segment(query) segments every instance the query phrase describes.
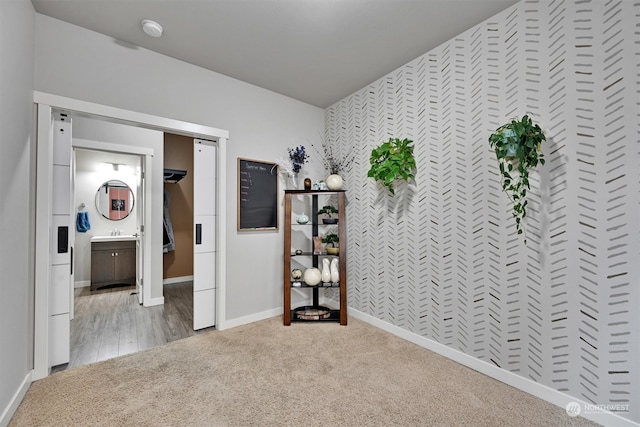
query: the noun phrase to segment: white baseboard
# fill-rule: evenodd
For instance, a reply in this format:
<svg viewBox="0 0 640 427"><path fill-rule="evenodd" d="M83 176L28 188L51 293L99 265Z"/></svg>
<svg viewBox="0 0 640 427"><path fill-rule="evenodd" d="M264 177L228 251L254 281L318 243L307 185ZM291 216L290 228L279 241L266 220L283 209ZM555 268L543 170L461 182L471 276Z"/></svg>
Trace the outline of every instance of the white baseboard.
<svg viewBox="0 0 640 427"><path fill-rule="evenodd" d="M163 285L178 283L186 282L189 281L193 281L193 275L189 275L191 276L183 276L179 277L167 278L163 279Z"/></svg>
<svg viewBox="0 0 640 427"><path fill-rule="evenodd" d="M0 417L0 427L4 427L8 426L9 422L23 399L29 388L32 381L32 373L33 372L29 371L16 391L13 396L7 407L3 411Z"/></svg>
<svg viewBox="0 0 640 427"><path fill-rule="evenodd" d="M85 280L83 281L75 281L74 284L74 288L77 288L90 287L91 283L91 281L89 280Z"/></svg>
<svg viewBox="0 0 640 427"><path fill-rule="evenodd" d="M580 416L606 426L639 427L640 425L617 414L597 408L587 402L550 388L546 386L500 368L454 349L401 328L349 307L348 315L363 321L422 347L432 351L488 376L548 402L566 410L568 403L574 403L579 405L581 410Z"/></svg>
<svg viewBox="0 0 640 427"><path fill-rule="evenodd" d="M280 315L282 315L282 308L278 308L254 314L222 322L218 322L218 326L217 324L215 329L222 330L240 326L258 321L263 320Z"/></svg>
<svg viewBox="0 0 640 427"><path fill-rule="evenodd" d="M144 307L149 307L159 305L163 305L164 303L164 297L159 297L157 298L153 298L149 301L144 301L143 304Z"/></svg>

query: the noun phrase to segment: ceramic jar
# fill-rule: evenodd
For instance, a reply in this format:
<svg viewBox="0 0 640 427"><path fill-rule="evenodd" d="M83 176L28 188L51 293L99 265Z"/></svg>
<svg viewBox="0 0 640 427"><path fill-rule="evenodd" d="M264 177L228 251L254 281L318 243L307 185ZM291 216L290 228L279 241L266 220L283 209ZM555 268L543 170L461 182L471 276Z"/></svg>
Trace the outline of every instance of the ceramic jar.
<svg viewBox="0 0 640 427"><path fill-rule="evenodd" d="M322 279L322 275L321 271L317 268L307 268L304 272L304 274L303 279L306 284L310 286L314 286L318 285L321 281Z"/></svg>
<svg viewBox="0 0 640 427"><path fill-rule="evenodd" d="M339 190L342 188L343 184L343 180L341 176L336 174L332 174L327 177L325 181L328 189L331 190Z"/></svg>

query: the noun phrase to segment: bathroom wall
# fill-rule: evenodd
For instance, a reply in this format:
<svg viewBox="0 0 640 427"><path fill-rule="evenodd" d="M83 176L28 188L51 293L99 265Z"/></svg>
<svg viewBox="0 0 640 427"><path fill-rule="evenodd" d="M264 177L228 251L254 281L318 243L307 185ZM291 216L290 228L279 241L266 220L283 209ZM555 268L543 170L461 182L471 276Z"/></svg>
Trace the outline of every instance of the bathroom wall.
<svg viewBox="0 0 640 427"><path fill-rule="evenodd" d="M188 174L177 183L165 183L164 188L170 195L169 211L174 233L175 245L175 251L168 252L163 255L163 265L165 282L182 278L193 276L193 255L194 251L193 224L193 167L194 145L193 138L166 133L164 135L165 167L175 169L186 170Z"/></svg>
<svg viewBox="0 0 640 427"><path fill-rule="evenodd" d="M136 210L138 206L136 169L140 163L139 156L94 151L81 149L76 149L75 154L75 176L74 205L77 212L82 210L88 213L90 219L91 229L85 233L75 231L74 254L74 273L75 287L89 286L91 278L90 262L91 258L91 245L90 240L92 236L109 235L116 229L122 234L130 235L136 233ZM110 220L102 216L96 208L96 193L101 185L108 180L119 180L125 182L132 190L134 194L134 202L132 210L128 217L117 221ZM120 163L119 171L109 170L109 166L104 163ZM82 209L81 204L86 205Z"/></svg>
<svg viewBox="0 0 640 427"><path fill-rule="evenodd" d="M326 109L326 134L341 154L354 146L357 158L346 176L348 195L348 303L354 310L439 348L444 345L450 355L469 355L476 366L504 380L521 377L520 384L562 403L562 395L593 405L604 405L624 419L640 423L640 379L639 370L640 332L637 309L640 304L640 225L638 218L640 195L639 111L640 64L639 2L522 1ZM501 189L497 163L486 139L498 126L527 113L545 130L548 139L542 148L547 163L532 173L525 238L516 234L508 197ZM366 177L371 149L392 137L414 139L417 170L415 183L398 185L395 197ZM544 387L528 387L530 381Z"/></svg>

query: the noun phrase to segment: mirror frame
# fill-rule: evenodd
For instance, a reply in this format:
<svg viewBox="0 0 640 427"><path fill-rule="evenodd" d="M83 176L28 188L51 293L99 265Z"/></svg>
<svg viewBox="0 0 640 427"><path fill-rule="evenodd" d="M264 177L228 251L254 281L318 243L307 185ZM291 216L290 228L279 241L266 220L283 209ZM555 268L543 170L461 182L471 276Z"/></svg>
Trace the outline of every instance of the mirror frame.
<svg viewBox="0 0 640 427"><path fill-rule="evenodd" d="M95 201L96 208L103 218L113 221L119 221L128 217L131 213L134 207L135 199L132 189L124 182L120 180L114 179L106 181L100 186L96 192ZM128 191L128 198L123 194L117 194L123 191ZM116 192L111 194L111 189Z"/></svg>

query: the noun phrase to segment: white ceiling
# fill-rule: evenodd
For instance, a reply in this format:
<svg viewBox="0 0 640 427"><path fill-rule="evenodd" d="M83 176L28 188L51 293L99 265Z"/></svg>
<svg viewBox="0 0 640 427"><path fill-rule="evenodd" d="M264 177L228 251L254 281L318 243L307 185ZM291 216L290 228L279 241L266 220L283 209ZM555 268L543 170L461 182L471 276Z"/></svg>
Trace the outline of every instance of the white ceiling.
<svg viewBox="0 0 640 427"><path fill-rule="evenodd" d="M517 2L519 0L31 0L38 12L243 81L324 108L347 96ZM157 40L142 33L140 22L144 19L153 19L163 26L165 35Z"/></svg>

